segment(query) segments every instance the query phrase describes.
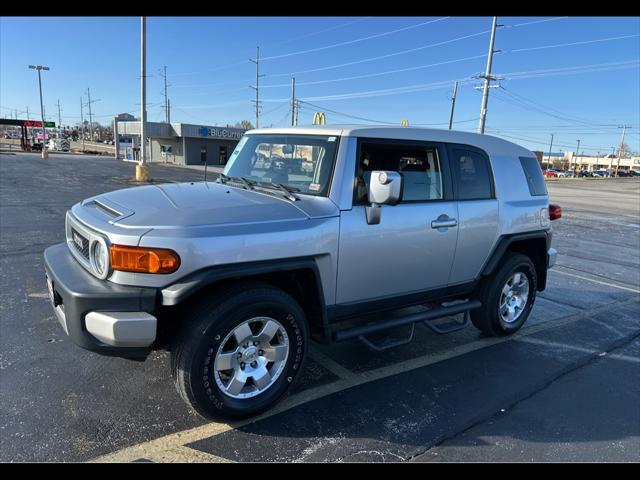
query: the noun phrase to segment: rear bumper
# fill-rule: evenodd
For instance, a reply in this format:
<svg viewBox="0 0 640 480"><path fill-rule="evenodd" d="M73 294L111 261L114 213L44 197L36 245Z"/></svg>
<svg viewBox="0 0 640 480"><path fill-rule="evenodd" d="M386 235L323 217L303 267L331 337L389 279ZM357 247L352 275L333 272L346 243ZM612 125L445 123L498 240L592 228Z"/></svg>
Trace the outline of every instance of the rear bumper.
<svg viewBox="0 0 640 480"><path fill-rule="evenodd" d="M549 248L547 254L547 268L551 268L556 263L557 257L557 250L554 248Z"/></svg>
<svg viewBox="0 0 640 480"><path fill-rule="evenodd" d="M48 248L44 251L44 261L48 288L55 314L64 330L74 343L85 349L107 355L135 358L146 357L151 350L151 346L155 338L157 323L156 316L158 294L157 289L117 285L94 277L81 266L70 253L66 243L61 243Z"/></svg>

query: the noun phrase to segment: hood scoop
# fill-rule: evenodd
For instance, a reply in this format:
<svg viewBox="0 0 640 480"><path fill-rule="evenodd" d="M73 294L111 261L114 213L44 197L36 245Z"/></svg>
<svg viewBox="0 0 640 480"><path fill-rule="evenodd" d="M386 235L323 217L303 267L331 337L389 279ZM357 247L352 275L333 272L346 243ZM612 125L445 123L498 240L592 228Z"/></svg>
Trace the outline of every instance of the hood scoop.
<svg viewBox="0 0 640 480"><path fill-rule="evenodd" d="M118 221L133 215L133 211L125 207L103 197L86 200L82 203L82 206L93 210L101 216L103 220L107 217L109 223L113 224Z"/></svg>

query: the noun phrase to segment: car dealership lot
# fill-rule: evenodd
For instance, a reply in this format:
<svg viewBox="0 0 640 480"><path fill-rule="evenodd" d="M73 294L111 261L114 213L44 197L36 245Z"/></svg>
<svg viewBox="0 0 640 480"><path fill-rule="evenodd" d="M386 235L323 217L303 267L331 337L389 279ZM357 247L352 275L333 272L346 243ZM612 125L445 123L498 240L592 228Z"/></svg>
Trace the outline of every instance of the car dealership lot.
<svg viewBox="0 0 640 480"><path fill-rule="evenodd" d="M0 461L82 461L95 459L125 461L415 461L640 460L640 264L640 181L633 179L564 179L548 181L551 200L563 206L563 218L554 223L554 247L559 250L558 264L550 272L547 290L539 295L528 323L517 335L504 339L484 338L473 327L441 337L418 324L412 344L375 354L358 342L314 347L301 382L289 398L258 418L232 425L205 421L187 408L174 390L169 373L167 352L156 352L144 363L98 356L80 349L69 341L55 319L47 297L42 260L43 248L64 240L64 213L72 204L92 195L133 185L134 165L105 157L51 154L46 161L35 154L0 155L0 453ZM157 181L200 181L203 174L200 170L151 165L151 175Z"/></svg>

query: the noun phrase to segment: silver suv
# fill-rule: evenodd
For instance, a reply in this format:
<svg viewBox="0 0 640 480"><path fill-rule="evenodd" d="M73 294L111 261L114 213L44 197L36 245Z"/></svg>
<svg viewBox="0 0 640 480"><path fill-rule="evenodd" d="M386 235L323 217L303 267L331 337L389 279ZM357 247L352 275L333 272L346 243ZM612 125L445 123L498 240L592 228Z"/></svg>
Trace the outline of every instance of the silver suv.
<svg viewBox="0 0 640 480"><path fill-rule="evenodd" d="M537 292L545 289L548 268L555 262L556 252L551 246L551 220L561 215L559 207L550 205L540 165L531 151L496 137L462 132L396 127L340 126L250 130L245 133L217 181L140 186L93 197L74 205L66 216L66 242L47 248L44 253L47 281L54 310L66 334L79 346L102 354L144 359L153 348L171 350L171 368L179 393L197 412L208 417L242 417L262 411L282 397L300 373L312 339L326 343L358 338L377 351L403 342L389 341L393 331L422 322L442 334L472 324L488 336L514 334L528 318Z"/></svg>

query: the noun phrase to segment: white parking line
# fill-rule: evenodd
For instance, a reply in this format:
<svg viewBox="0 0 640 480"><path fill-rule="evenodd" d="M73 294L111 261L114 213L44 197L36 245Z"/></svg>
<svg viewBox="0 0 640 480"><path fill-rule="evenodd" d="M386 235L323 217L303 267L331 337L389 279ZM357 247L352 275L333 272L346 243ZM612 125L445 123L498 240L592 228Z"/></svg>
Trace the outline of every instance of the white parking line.
<svg viewBox="0 0 640 480"><path fill-rule="evenodd" d="M254 423L286 411L298 406L356 386L434 364L494 345L519 339L542 331L575 322L611 308L610 304L591 309L588 313L580 312L558 319L530 326L509 337L480 338L472 342L452 348L442 353L424 356L356 374L351 372L347 378L306 390L287 398L266 412L253 418L233 423L220 423L212 422L205 425L173 434L126 448L91 460L91 462L129 462L142 458L152 459L161 457L167 450L182 446L187 450L179 450L186 454L190 449L185 445ZM616 303L617 307L637 302L637 297ZM195 456L200 451L194 451Z"/></svg>
<svg viewBox="0 0 640 480"><path fill-rule="evenodd" d="M605 282L586 277L570 273L554 268L548 271L552 272L557 273L581 279L595 283L601 284L606 286L636 293L640 293L640 289L636 289L627 287L607 282Z"/></svg>
<svg viewBox="0 0 640 480"><path fill-rule="evenodd" d="M599 350L594 350L589 348L542 340L534 338L526 338L518 338L517 341L562 349L572 350L599 356L630 362L640 364L640 359L626 355L615 354L611 355Z"/></svg>

